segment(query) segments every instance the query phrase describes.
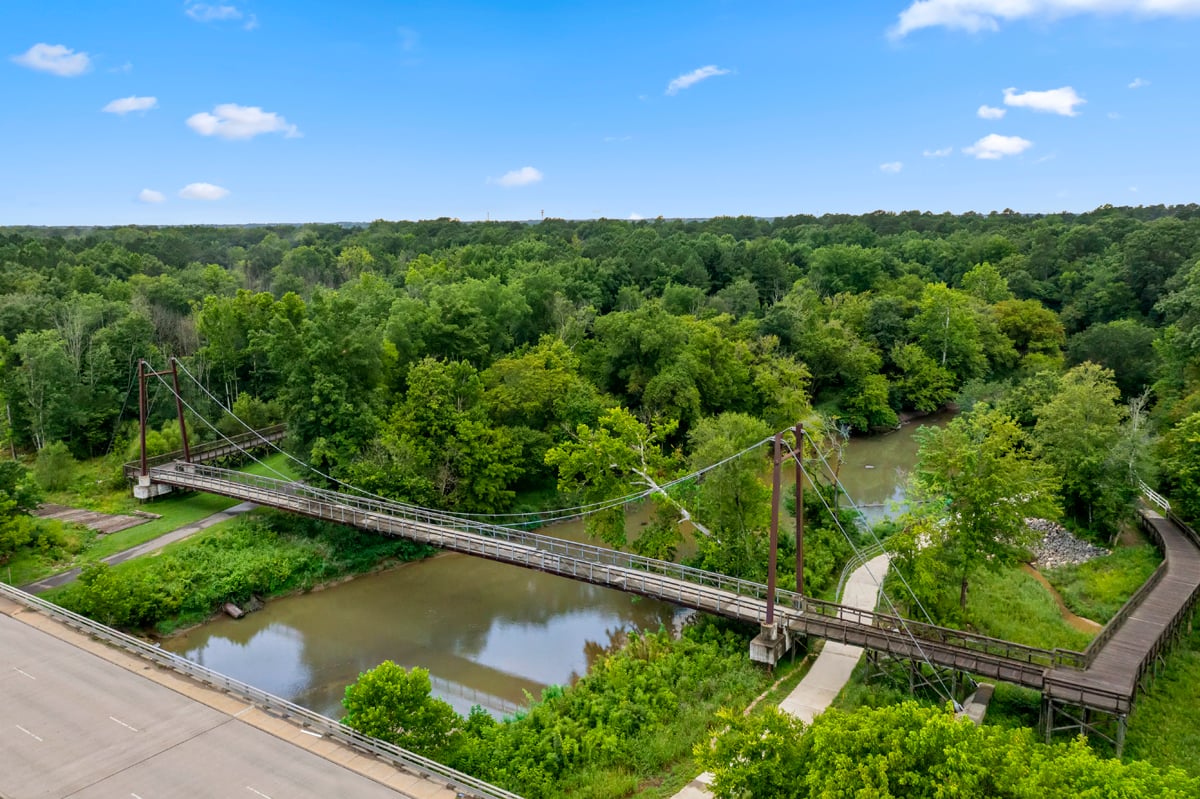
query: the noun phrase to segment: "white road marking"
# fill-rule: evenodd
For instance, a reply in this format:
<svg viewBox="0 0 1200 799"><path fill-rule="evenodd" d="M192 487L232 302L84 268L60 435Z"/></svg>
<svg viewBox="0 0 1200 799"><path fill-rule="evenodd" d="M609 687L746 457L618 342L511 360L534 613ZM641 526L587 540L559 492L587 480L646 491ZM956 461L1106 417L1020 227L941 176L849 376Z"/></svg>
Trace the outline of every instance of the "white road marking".
<svg viewBox="0 0 1200 799"><path fill-rule="evenodd" d="M249 705L244 708L233 716L233 718L239 718L243 714L253 709L254 707L253 705Z"/></svg>
<svg viewBox="0 0 1200 799"><path fill-rule="evenodd" d="M32 680L36 680L37 678L25 671L17 667L13 667L16 671L23 675Z"/></svg>
<svg viewBox="0 0 1200 799"><path fill-rule="evenodd" d="M272 799L268 795L261 792L257 790L250 786L246 786L247 789L260 797L263 797L263 799Z"/></svg>
<svg viewBox="0 0 1200 799"><path fill-rule="evenodd" d="M139 795L135 793L131 793L130 796L134 799L143 799Z"/></svg>
<svg viewBox="0 0 1200 799"><path fill-rule="evenodd" d="M33 738L39 742L43 742L43 739L39 736L33 733L20 725L15 725L18 729L27 735Z"/></svg>
<svg viewBox="0 0 1200 799"><path fill-rule="evenodd" d="M117 718L110 715L109 718L113 721L130 730L133 732L139 732L139 730L124 722Z"/></svg>
<svg viewBox="0 0 1200 799"><path fill-rule="evenodd" d="M312 731L306 729L302 729L301 732L317 738L322 738L323 736L322 734Z"/></svg>

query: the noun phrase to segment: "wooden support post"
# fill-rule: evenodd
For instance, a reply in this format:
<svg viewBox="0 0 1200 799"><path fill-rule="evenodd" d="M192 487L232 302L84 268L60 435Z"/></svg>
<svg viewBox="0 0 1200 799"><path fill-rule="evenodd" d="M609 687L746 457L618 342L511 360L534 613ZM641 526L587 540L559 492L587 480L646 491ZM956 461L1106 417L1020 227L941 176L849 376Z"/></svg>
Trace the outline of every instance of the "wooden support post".
<svg viewBox="0 0 1200 799"><path fill-rule="evenodd" d="M771 516L769 536L768 584L767 593L766 625L773 628L777 572L777 553L781 484L781 467L782 433L777 433L774 437Z"/></svg>
<svg viewBox="0 0 1200 799"><path fill-rule="evenodd" d="M796 593L802 596L804 592L804 578L803 574L804 560L804 545L803 541L804 527L803 487L804 479L802 466L805 449L803 424L798 422L795 428L796 446L795 480L796 500L795 558L796 580Z"/></svg>
<svg viewBox="0 0 1200 799"><path fill-rule="evenodd" d="M139 425L140 447L140 474L144 477L148 475L146 439L146 431L148 411L147 404L146 375L146 363L144 359L139 359L138 368L139 394Z"/></svg>
<svg viewBox="0 0 1200 799"><path fill-rule="evenodd" d="M184 458L184 462L191 463L189 441L184 414L184 409L181 397L180 392L177 368L177 358L171 357L171 370L178 420L180 428Z"/></svg>

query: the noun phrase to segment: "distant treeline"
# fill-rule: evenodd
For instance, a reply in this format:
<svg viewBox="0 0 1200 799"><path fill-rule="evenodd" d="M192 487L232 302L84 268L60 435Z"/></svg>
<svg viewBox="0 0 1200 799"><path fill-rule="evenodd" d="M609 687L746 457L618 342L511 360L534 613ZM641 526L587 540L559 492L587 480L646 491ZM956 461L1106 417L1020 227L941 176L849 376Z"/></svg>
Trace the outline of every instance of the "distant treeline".
<svg viewBox="0 0 1200 799"><path fill-rule="evenodd" d="M369 224L0 229L0 437L6 449L29 453L63 441L77 458L124 450L136 408L135 363L178 355L222 403L233 404L250 423L287 420L294 453L365 487L429 504L489 512L509 506L519 493L552 488L559 477L546 454L619 407L658 433L661 452L686 459L700 442L696 432L724 414L740 414L777 429L815 411L859 430L895 425L900 412L932 410L957 397L969 401L1088 360L1110 368L1125 399L1153 388L1151 403L1170 489L1181 490L1191 456L1186 431L1200 426L1197 368L1200 359L1200 206L1118 208L1059 215L887 213L682 221L545 220L537 223L375 222ZM154 425L167 423L174 409L161 392L154 398ZM219 418L214 402L193 391L188 400L208 418ZM173 437L169 424L152 443L165 448ZM193 419L198 437L215 435Z"/></svg>

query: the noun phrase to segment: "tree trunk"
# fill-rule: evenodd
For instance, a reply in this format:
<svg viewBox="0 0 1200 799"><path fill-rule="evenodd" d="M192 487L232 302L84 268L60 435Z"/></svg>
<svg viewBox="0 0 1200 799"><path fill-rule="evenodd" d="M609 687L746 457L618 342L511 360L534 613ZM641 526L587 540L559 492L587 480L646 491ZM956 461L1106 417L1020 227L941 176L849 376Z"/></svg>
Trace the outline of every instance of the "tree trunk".
<svg viewBox="0 0 1200 799"><path fill-rule="evenodd" d="M960 597L960 607L965 616L967 606L968 590L968 578L964 574L961 580Z"/></svg>

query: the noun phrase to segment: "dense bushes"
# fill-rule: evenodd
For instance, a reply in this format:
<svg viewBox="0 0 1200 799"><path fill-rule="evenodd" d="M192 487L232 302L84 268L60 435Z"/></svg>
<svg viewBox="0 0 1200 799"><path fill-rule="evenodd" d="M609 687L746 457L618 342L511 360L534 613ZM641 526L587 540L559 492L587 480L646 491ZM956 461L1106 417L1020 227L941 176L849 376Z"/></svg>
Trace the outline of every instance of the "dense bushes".
<svg viewBox="0 0 1200 799"><path fill-rule="evenodd" d="M748 639L715 622L708 621L687 629L678 641L666 633L634 635L624 648L599 660L587 675L572 687L547 689L541 700L516 718L499 723L477 708L438 741L414 741L407 729L414 718L445 714L438 700L429 698L427 678L425 702L414 701L408 688L421 682L418 669L415 681L388 663L362 675L347 691L348 723L391 740L420 744L419 751L438 756L459 769L532 798L571 792L590 796L626 795L639 779L661 773L667 766L689 755L695 743L710 735L718 706L747 703L763 685L765 677L746 657ZM387 712L363 713L362 696L367 691L372 695L397 697ZM400 687L395 690L377 689L383 676ZM390 734L377 723L382 717L393 730ZM408 715L391 711L407 706Z"/></svg>
<svg viewBox="0 0 1200 799"><path fill-rule="evenodd" d="M242 603L252 595L268 595L303 588L346 574L366 571L385 559L412 560L430 555L433 549L409 541L378 536L342 526L274 513L264 513L215 529L202 536L167 548L158 556L131 561L112 568L100 562L86 566L77 582L46 596L52 601L110 626L143 629L178 619L182 621L203 619L226 602Z"/></svg>
<svg viewBox="0 0 1200 799"><path fill-rule="evenodd" d="M698 747L702 764L715 773L714 792L720 799L806 797L958 797L962 799L1065 799L1079 797L1111 797L1183 799L1200 793L1200 781L1176 769L1158 769L1145 762L1124 763L1096 755L1083 740L1049 746L1037 742L1033 730L977 726L945 709L923 707L912 701L886 707L860 709L853 712L827 711L806 728L798 720L772 710L747 719L736 713L721 713L721 722L728 727L711 746Z"/></svg>

